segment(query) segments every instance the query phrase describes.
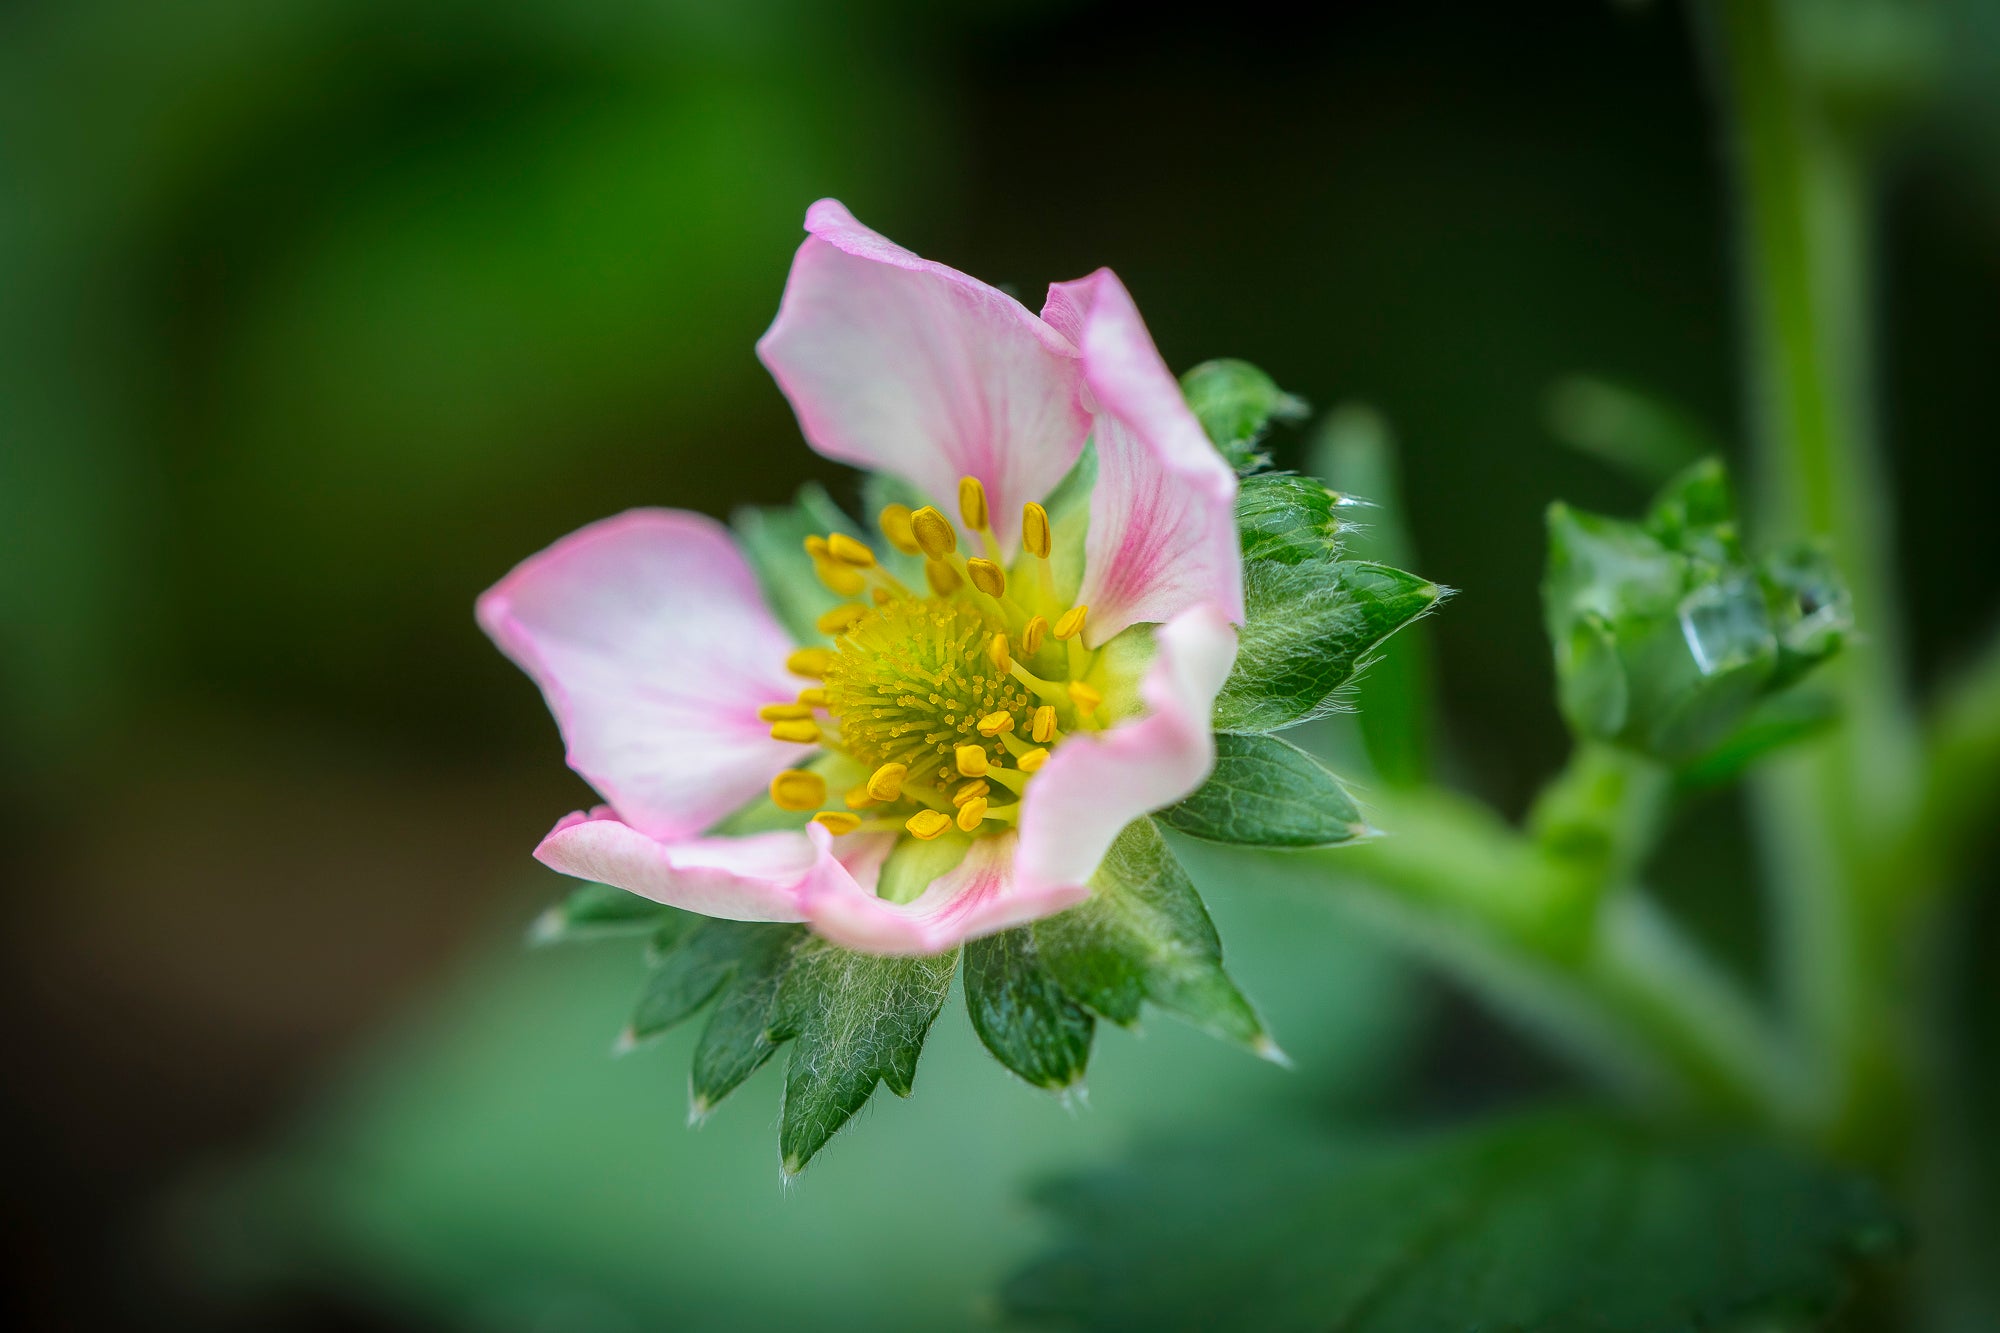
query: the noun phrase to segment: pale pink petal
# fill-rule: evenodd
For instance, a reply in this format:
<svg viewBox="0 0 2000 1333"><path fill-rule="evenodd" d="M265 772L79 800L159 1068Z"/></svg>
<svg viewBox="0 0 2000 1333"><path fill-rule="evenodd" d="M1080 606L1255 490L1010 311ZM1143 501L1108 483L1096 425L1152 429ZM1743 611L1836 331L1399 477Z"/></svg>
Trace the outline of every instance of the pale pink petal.
<svg viewBox="0 0 2000 1333"><path fill-rule="evenodd" d="M1219 607L1204 604L1182 613L1157 629L1157 654L1139 688L1147 712L1100 733L1076 732L1063 741L1027 787L1019 826L1021 841L1016 873L1027 887L1085 884L1122 829L1131 821L1181 800L1199 787L1214 767L1214 743L1210 725L1214 701L1235 660L1237 634Z"/></svg>
<svg viewBox="0 0 2000 1333"><path fill-rule="evenodd" d="M1155 347L1129 294L1110 269L1101 269L1087 278L1052 286L1042 317L1077 343L1096 410L1093 431L1098 461L1097 481L1091 500L1084 580L1077 600L1089 607L1085 640L1093 648L1133 623L1162 622L1201 602L1217 606L1234 622L1244 618L1240 550L1234 511L1237 478L1208 439Z"/></svg>
<svg viewBox="0 0 2000 1333"><path fill-rule="evenodd" d="M800 832L778 831L739 837L698 838L679 842L657 840L637 831L603 808L566 817L545 838L534 853L538 860L563 874L621 888L664 904L709 916L744 921L801 921L800 885L817 866L821 851Z"/></svg>
<svg viewBox="0 0 2000 1333"><path fill-rule="evenodd" d="M958 480L970 474L986 485L995 532L1011 552L1024 502L1041 499L1071 470L1091 424L1078 400L1079 382L1074 348L1012 297L942 265L921 259L859 224L838 201L821 200L807 214L808 237L797 253L777 318L758 344L758 353L794 407L806 440L827 457L896 475L913 483L955 520Z"/></svg>
<svg viewBox="0 0 2000 1333"><path fill-rule="evenodd" d="M761 792L773 775L801 757L800 747L773 740L756 710L765 703L792 698L801 684L783 670L792 645L763 602L753 575L723 527L702 515L669 510L636 510L587 526L525 561L478 600L477 617L484 630L542 689L567 744L567 759L637 831L671 841L699 833Z"/></svg>
<svg viewBox="0 0 2000 1333"><path fill-rule="evenodd" d="M934 880L920 896L906 904L891 903L822 861L822 872L808 882L803 899L804 915L817 933L844 947L875 954L928 955L1054 912L1080 901L1088 892L1082 885L1027 888L1012 874L1018 836L1012 832L974 839L958 866Z"/></svg>

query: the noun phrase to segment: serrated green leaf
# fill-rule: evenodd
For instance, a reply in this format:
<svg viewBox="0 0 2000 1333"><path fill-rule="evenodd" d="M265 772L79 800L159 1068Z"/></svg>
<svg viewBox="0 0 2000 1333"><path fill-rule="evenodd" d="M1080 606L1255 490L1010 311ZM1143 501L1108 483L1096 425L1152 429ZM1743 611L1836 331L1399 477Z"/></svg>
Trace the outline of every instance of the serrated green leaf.
<svg viewBox="0 0 2000 1333"><path fill-rule="evenodd" d="M804 538L839 531L864 542L870 540L818 484L811 482L801 487L792 506L741 507L730 518L739 545L751 565L769 605L798 643L821 644L826 638L816 627L817 618L843 600L819 579L804 548Z"/></svg>
<svg viewBox="0 0 2000 1333"><path fill-rule="evenodd" d="M718 1104L777 1051L779 1043L768 1035L776 1017L778 991L794 950L809 937L803 926L762 926L741 953L735 974L721 991L693 1053L690 1081L693 1114L699 1118Z"/></svg>
<svg viewBox="0 0 2000 1333"><path fill-rule="evenodd" d="M684 1021L708 1002L736 973L745 955L770 928L762 924L706 919L679 934L656 958L643 987L627 1030L630 1039L637 1041L657 1035Z"/></svg>
<svg viewBox="0 0 2000 1333"><path fill-rule="evenodd" d="M1245 566L1246 621L1240 633L1237 661L1216 702L1214 724L1218 731L1268 733L1335 710L1336 693L1368 665L1375 650L1391 635L1433 609L1448 592L1440 586L1392 567L1355 561L1291 565L1256 560Z"/></svg>
<svg viewBox="0 0 2000 1333"><path fill-rule="evenodd" d="M1309 560L1332 560L1338 552L1340 524L1336 512L1343 498L1317 479L1293 473L1264 473L1242 477L1235 506L1244 560L1273 560L1290 566Z"/></svg>
<svg viewBox="0 0 2000 1333"><path fill-rule="evenodd" d="M1094 1033L1093 1016L1069 997L1040 960L1030 928L1022 927L966 943L964 966L968 1015L981 1041L1000 1063L1032 1085L1057 1092L1079 1083L1084 1075Z"/></svg>
<svg viewBox="0 0 2000 1333"><path fill-rule="evenodd" d="M772 1041L795 1041L787 1065L780 1143L785 1173L797 1173L867 1101L880 1081L901 1097L911 1093L917 1060L929 1029L943 1003L958 956L956 950L936 956L912 958L881 957L849 951L814 937L799 944L779 985L775 1019L768 1034Z"/></svg>
<svg viewBox="0 0 2000 1333"><path fill-rule="evenodd" d="M1441 1329L1535 1330L1539 1333L1652 1333L1736 1326L1824 1311L1837 1301L1857 1260L1895 1244L1898 1225L1879 1193L1864 1183L1754 1138L1716 1135L1668 1137L1602 1113L1545 1113L1464 1131L1404 1138L1354 1133L1341 1138L1239 1138L1155 1155L1131 1168L1056 1183L1038 1196L1062 1224L1061 1248L1015 1276L1003 1294L1011 1315L1096 1330L1312 1329L1333 1333L1433 1333Z"/></svg>
<svg viewBox="0 0 2000 1333"><path fill-rule="evenodd" d="M1273 421L1298 421L1310 410L1304 401L1284 392L1267 374L1245 361L1220 358L1197 365L1181 377L1181 389L1208 436L1231 465L1241 471L1252 470L1266 461L1256 448Z"/></svg>
<svg viewBox="0 0 2000 1333"><path fill-rule="evenodd" d="M648 934L688 914L633 893L602 884L584 883L571 890L562 901L544 911L531 926L530 941L538 944Z"/></svg>
<svg viewBox="0 0 2000 1333"><path fill-rule="evenodd" d="M1186 800L1159 813L1157 819L1178 831L1207 841L1273 848L1321 847L1349 841L1370 831L1360 813L1335 776L1304 751L1274 736L1218 734L1216 764L1205 784Z"/></svg>
<svg viewBox="0 0 2000 1333"><path fill-rule="evenodd" d="M1070 996L1103 1018L1128 1027L1138 1020L1142 1001L1149 1001L1202 1029L1268 1054L1274 1051L1260 1019L1222 968L1220 942L1198 893L1151 820L1143 818L1126 827L1092 878L1090 897L1076 907L1033 924L1033 941L1045 967Z"/></svg>

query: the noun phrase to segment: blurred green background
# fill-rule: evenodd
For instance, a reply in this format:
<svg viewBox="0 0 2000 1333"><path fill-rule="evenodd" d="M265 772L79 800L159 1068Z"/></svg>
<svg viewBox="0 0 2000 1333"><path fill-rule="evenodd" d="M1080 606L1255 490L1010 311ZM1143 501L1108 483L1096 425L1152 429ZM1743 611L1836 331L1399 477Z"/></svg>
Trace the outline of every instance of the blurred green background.
<svg viewBox="0 0 2000 1333"><path fill-rule="evenodd" d="M948 1009L911 1102L874 1106L786 1196L776 1184L776 1078L762 1075L696 1133L683 1129L684 1038L614 1063L606 1054L640 967L632 947L524 953L519 930L559 886L527 854L553 819L588 800L533 689L473 629L471 599L517 560L585 521L640 503L724 512L816 478L851 496L852 477L809 454L751 346L774 312L806 204L829 193L901 243L1038 300L1044 284L1111 264L1134 291L1170 364L1243 356L1319 407L1366 400L1398 433L1419 570L1462 591L1432 624L1455 780L1515 812L1564 753L1535 602L1547 500L1629 510L1644 488L1555 443L1543 409L1558 377L1598 372L1678 400L1727 442L1738 420L1730 246L1715 134L1685 16L1672 4L1265 4L732 0L16 0L0 7L0 750L9 1246L3 1309L37 1328L568 1329L978 1326L994 1280L1033 1244L1026 1181L1191 1126L1393 1105L1433 1116L1561 1077L1464 1003L1371 947L1322 888L1191 853L1242 981L1301 1065L1288 1075L1161 1021L1101 1040L1089 1107L1067 1111L1007 1080ZM1990 401L2000 298L2000 5L1950 5L1935 98L1895 148L1881 215L1883 394L1912 641L1926 689L1986 635L2000 600L2000 475ZM1687 823L1660 876L1693 919L1755 961L1735 807L1716 801ZM1970 968L1956 1010L1989 1047L1996 981ZM1991 893L1963 925L1962 958L2000 937Z"/></svg>

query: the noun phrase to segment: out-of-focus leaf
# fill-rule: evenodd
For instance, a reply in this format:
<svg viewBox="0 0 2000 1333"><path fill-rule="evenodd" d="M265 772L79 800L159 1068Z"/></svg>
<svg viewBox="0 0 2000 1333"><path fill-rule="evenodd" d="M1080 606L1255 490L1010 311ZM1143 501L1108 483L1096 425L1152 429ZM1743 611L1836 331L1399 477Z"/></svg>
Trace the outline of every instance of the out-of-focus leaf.
<svg viewBox="0 0 2000 1333"><path fill-rule="evenodd" d="M1268 472L1242 477L1236 503L1236 515L1244 560L1271 560L1291 566L1310 560L1327 561L1337 556L1341 524L1335 512L1345 499L1315 478L1297 474Z"/></svg>
<svg viewBox="0 0 2000 1333"><path fill-rule="evenodd" d="M1059 1248L1018 1274L1005 1288L1004 1303L1015 1316L1102 1331L1242 1328L1360 1333L1433 1333L1442 1329L1536 1330L1540 1333L1665 1333L1821 1313L1837 1300L1857 1259L1893 1245L1899 1228L1881 1195L1866 1184L1747 1136L1667 1137L1602 1113L1545 1113L1464 1131L1403 1138L1354 1134L1337 1139L1243 1138L1155 1155L1132 1168L1055 1183L1039 1195L1063 1228Z"/></svg>
<svg viewBox="0 0 2000 1333"><path fill-rule="evenodd" d="M792 506L744 507L732 514L731 525L769 603L783 625L801 643L823 644L825 637L816 627L817 618L844 600L819 579L803 543L809 535L825 536L836 530L866 542L868 538L818 484L802 485Z"/></svg>
<svg viewBox="0 0 2000 1333"><path fill-rule="evenodd" d="M1684 765L1676 775L1677 784L1689 790L1720 786L1741 777L1757 761L1790 745L1825 732L1839 720L1839 702L1833 694L1798 689L1773 695L1755 708L1737 729L1719 745Z"/></svg>
<svg viewBox="0 0 2000 1333"><path fill-rule="evenodd" d="M1664 401L1631 388L1591 376L1577 375L1559 380L1548 393L1547 410L1549 425L1558 440L1581 453L1596 457L1644 483L1656 485L1682 471L1698 459L1717 450L1712 434L1688 413Z"/></svg>
<svg viewBox="0 0 2000 1333"><path fill-rule="evenodd" d="M1198 894L1151 820L1141 819L1125 828L1092 879L1092 895L1078 906L1033 924L1033 941L1046 967L1070 996L1101 1017L1128 1027L1137 1021L1143 1001L1149 1001L1214 1034L1270 1055L1274 1049L1259 1017L1222 968L1220 941Z"/></svg>
<svg viewBox="0 0 2000 1333"><path fill-rule="evenodd" d="M1386 566L1354 561L1292 565L1256 560L1245 567L1246 621L1240 634L1238 658L1217 699L1213 723L1218 731L1269 732L1330 712L1337 706L1336 693L1369 664L1376 649L1390 636L1434 608L1449 591L1412 574Z"/></svg>
<svg viewBox="0 0 2000 1333"><path fill-rule="evenodd" d="M1217 761L1206 783L1186 800L1158 814L1161 821L1176 830L1208 841L1274 848L1305 848L1337 844L1368 834L1367 824L1335 776L1304 751L1274 736L1221 734L1216 737Z"/></svg>
<svg viewBox="0 0 2000 1333"><path fill-rule="evenodd" d="M1094 1033L1094 1018L1066 994L1041 961L1030 928L1021 927L970 942L965 947L964 971L967 1008L975 1031L994 1058L1031 1085L1059 1092L1082 1081Z"/></svg>
<svg viewBox="0 0 2000 1333"><path fill-rule="evenodd" d="M1301 421L1309 410L1306 402L1283 391L1268 375L1247 361L1220 358L1195 366L1181 377L1181 389L1208 436L1229 463L1241 472L1253 471L1269 461L1257 448L1273 421Z"/></svg>
<svg viewBox="0 0 2000 1333"><path fill-rule="evenodd" d="M627 891L602 884L584 883L571 890L563 901L547 909L533 922L529 939L538 944L572 940L655 933L667 923L688 914Z"/></svg>
<svg viewBox="0 0 2000 1333"><path fill-rule="evenodd" d="M959 952L916 958L879 957L845 950L815 937L799 945L778 987L776 1017L768 1034L773 1041L794 1040L787 1064L780 1141L784 1172L796 1174L867 1101L879 1081L901 1097L910 1095L920 1050L949 988Z"/></svg>

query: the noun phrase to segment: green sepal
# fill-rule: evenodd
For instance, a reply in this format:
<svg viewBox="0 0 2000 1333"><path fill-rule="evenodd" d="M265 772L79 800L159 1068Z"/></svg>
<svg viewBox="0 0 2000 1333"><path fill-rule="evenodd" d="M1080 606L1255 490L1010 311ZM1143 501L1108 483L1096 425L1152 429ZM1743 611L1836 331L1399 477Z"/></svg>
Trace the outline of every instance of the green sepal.
<svg viewBox="0 0 2000 1333"><path fill-rule="evenodd" d="M1256 449L1273 421L1294 422L1302 420L1310 409L1304 401L1282 390L1265 372L1245 361L1219 358L1197 365L1181 376L1181 390L1207 435L1231 466L1244 473L1266 466L1268 458Z"/></svg>
<svg viewBox="0 0 2000 1333"><path fill-rule="evenodd" d="M849 951L814 937L799 944L778 986L775 1017L767 1035L772 1042L795 1041L787 1062L780 1137L784 1173L795 1175L868 1100L879 1081L901 1097L911 1093L917 1061L927 1034L946 997L958 955L956 950L929 957L882 957Z"/></svg>
<svg viewBox="0 0 2000 1333"><path fill-rule="evenodd" d="M1236 517L1245 561L1271 560L1292 566L1310 560L1332 560L1338 555L1340 523L1335 511L1347 501L1318 479L1294 473L1264 472L1241 478L1236 503Z"/></svg>
<svg viewBox="0 0 2000 1333"><path fill-rule="evenodd" d="M756 575L768 604L797 643L824 644L825 637L816 627L817 618L844 600L820 580L804 547L805 537L840 532L865 542L869 539L818 483L808 483L800 488L791 506L742 507L731 515L731 525L738 543Z"/></svg>
<svg viewBox="0 0 2000 1333"><path fill-rule="evenodd" d="M779 988L795 951L809 936L803 926L760 926L739 954L736 972L722 988L693 1053L690 1078L691 1116L697 1119L706 1114L775 1054L779 1044L768 1035L776 1019Z"/></svg>
<svg viewBox="0 0 2000 1333"><path fill-rule="evenodd" d="M669 941L657 933L653 942L655 958L625 1033L627 1043L645 1040L671 1029L701 1009L735 976L745 955L771 927L762 924L700 918L691 927L677 931Z"/></svg>
<svg viewBox="0 0 2000 1333"><path fill-rule="evenodd" d="M1197 892L1151 819L1140 819L1124 829L1091 879L1091 896L1075 907L1032 924L1034 945L1048 971L1073 999L1108 1021L1129 1027L1137 1021L1146 1000L1213 1034L1273 1057L1277 1052L1256 1012L1222 969L1220 941Z"/></svg>
<svg viewBox="0 0 2000 1333"><path fill-rule="evenodd" d="M652 934L671 921L688 915L628 891L596 883L584 883L570 890L563 900L542 912L530 926L529 941L536 945L592 939Z"/></svg>
<svg viewBox="0 0 2000 1333"><path fill-rule="evenodd" d="M1214 729L1227 732L1268 732L1306 721L1337 709L1336 694L1373 660L1374 653L1387 638L1435 608L1450 590L1399 569L1366 562L1309 562L1293 565L1263 560L1248 562L1244 569L1246 613L1235 664L1216 701Z"/></svg>
<svg viewBox="0 0 2000 1333"><path fill-rule="evenodd" d="M1094 1018L1070 997L1042 963L1030 927L1020 927L966 943L964 955L964 982L968 1013L977 1035L995 1059L1030 1085L1057 1093L1082 1082L1094 1034Z"/></svg>
<svg viewBox="0 0 2000 1333"><path fill-rule="evenodd" d="M1328 846L1365 836L1371 831L1337 778L1304 751L1274 736L1223 734L1216 736L1216 763L1205 784L1190 797L1158 814L1157 819L1182 833L1208 841L1258 847L1294 849Z"/></svg>

